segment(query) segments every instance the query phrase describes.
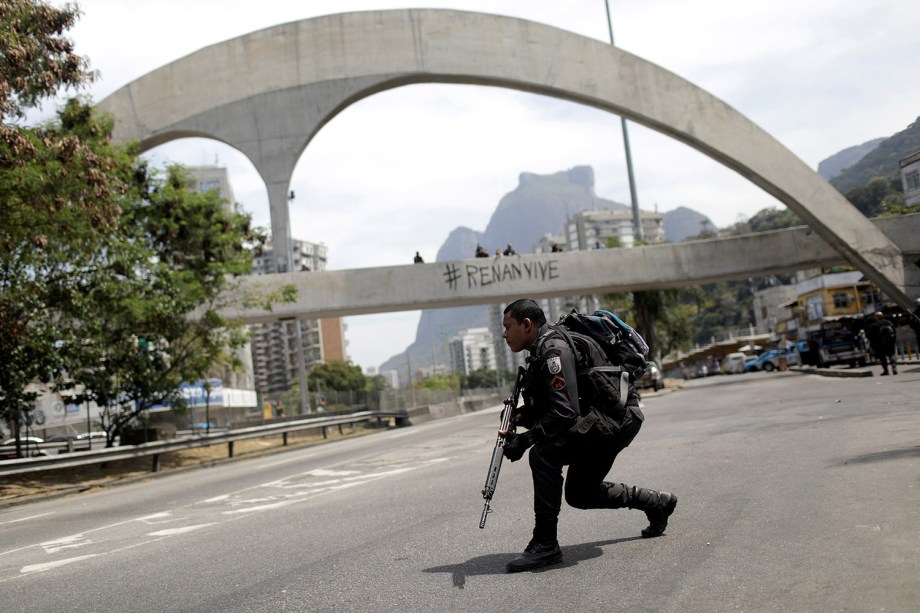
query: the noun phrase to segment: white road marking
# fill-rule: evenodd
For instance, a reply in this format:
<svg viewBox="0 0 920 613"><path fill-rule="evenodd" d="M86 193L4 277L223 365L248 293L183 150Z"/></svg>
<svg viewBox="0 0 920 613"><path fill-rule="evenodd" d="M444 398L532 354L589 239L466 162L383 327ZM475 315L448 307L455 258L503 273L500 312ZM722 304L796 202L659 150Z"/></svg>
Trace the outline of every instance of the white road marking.
<svg viewBox="0 0 920 613"><path fill-rule="evenodd" d="M41 543L41 546L47 554L52 554L61 551L80 547L91 544L93 542L87 538L82 534L76 534L54 540Z"/></svg>
<svg viewBox="0 0 920 613"><path fill-rule="evenodd" d="M146 534L149 536L156 537L167 536L171 536L188 533L193 531L213 525L215 522L195 525L179 528L167 529Z"/></svg>
<svg viewBox="0 0 920 613"><path fill-rule="evenodd" d="M97 554L91 554L89 555L81 556L32 565L21 567L20 574L26 574L36 572L42 572L80 561L90 558L96 557Z"/></svg>
<svg viewBox="0 0 920 613"><path fill-rule="evenodd" d="M152 542L182 535L247 516L252 513L274 510L373 481L423 468L449 460L449 457L424 457L429 450L424 448L420 457L403 452L396 457L384 458L377 456L345 461L333 465L341 468L322 468L252 486L171 509L121 521L55 539L1 552L0 556L30 550L34 563L22 566L17 576L46 571L63 566L147 545ZM88 546L95 553L38 563L39 555L53 555L72 548ZM140 532L141 525L174 524L172 528L165 528L149 533ZM88 536L116 528L120 529L111 535L102 535L91 541ZM15 577L6 574L13 569L7 569L0 577L0 584ZM34 516L14 521L24 521L40 516ZM206 521L223 516L222 521ZM204 518L205 522L191 523ZM123 546L113 546L120 541ZM254 495L247 499L246 494ZM215 505L219 508L206 508Z"/></svg>
<svg viewBox="0 0 920 613"><path fill-rule="evenodd" d="M0 525L4 525L26 521L42 517L53 514L53 512L46 513L42 513L37 515L29 516L17 519L7 521L3 522L0 522Z"/></svg>

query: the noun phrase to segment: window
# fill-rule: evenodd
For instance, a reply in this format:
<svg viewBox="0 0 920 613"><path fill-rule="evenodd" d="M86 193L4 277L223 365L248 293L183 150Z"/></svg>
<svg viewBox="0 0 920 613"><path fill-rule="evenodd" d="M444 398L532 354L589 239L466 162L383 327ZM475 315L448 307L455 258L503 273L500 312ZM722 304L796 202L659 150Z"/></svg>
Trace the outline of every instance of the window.
<svg viewBox="0 0 920 613"><path fill-rule="evenodd" d="M833 294L833 302L834 308L839 309L844 309L849 307L850 301L850 294L843 292L838 292Z"/></svg>
<svg viewBox="0 0 920 613"><path fill-rule="evenodd" d="M905 177L908 191L912 191L920 188L920 170L914 170L906 173Z"/></svg>
<svg viewBox="0 0 920 613"><path fill-rule="evenodd" d="M212 190L216 190L220 191L221 187L221 181L218 179L203 179L199 181L199 191L203 192L207 192Z"/></svg>
<svg viewBox="0 0 920 613"><path fill-rule="evenodd" d="M824 305L821 295L812 295L807 298L807 316L808 320L816 320L824 317Z"/></svg>

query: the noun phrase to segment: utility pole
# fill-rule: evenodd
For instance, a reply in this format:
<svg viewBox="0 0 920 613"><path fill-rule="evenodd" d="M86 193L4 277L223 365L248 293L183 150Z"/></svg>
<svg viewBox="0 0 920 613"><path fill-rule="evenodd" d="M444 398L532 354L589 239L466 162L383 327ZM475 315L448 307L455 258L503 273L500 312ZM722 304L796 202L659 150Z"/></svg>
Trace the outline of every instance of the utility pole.
<svg viewBox="0 0 920 613"><path fill-rule="evenodd" d="M295 319L293 323L295 330L296 356L297 360L296 368L298 372L300 393L301 409L301 414L305 415L309 413L310 406L309 402L306 376L305 369L305 360L303 346L303 340L302 325L300 319ZM288 273L294 273L293 240L291 235L290 210L290 206L289 204L288 223L288 251L287 255ZM289 203L293 201L295 197L295 191L291 190L288 199Z"/></svg>
<svg viewBox="0 0 920 613"><path fill-rule="evenodd" d="M624 143L630 193L633 217L635 239L641 241L645 238L638 201L630 150L627 123L625 118L621 116L621 125ZM606 12L610 42L611 46L615 46L612 25L611 15L609 5L609 0L605 0Z"/></svg>

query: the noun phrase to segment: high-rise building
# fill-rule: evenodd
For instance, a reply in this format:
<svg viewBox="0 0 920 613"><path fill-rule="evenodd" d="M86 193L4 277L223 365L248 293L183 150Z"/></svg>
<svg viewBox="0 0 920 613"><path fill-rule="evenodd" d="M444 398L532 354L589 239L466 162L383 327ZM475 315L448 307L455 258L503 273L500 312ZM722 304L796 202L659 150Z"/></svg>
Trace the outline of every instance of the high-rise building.
<svg viewBox="0 0 920 613"><path fill-rule="evenodd" d="M483 369L495 370L497 366L492 333L486 328L475 328L462 331L448 341L448 351L450 355L452 372L456 374L467 375L476 370Z"/></svg>
<svg viewBox="0 0 920 613"><path fill-rule="evenodd" d="M295 384L300 384L300 375L298 370L297 327L300 326L300 339L303 352L305 369L308 373L318 364L335 360L347 361L346 342L344 337L345 327L341 318L329 318L321 320L303 320L251 326L253 363L255 371L256 389L263 393L275 393L285 391ZM293 271L324 271L327 263L327 250L326 245L291 239ZM275 262L271 247L266 246L253 256L253 274L267 274L275 271Z"/></svg>
<svg viewBox="0 0 920 613"><path fill-rule="evenodd" d="M299 382L297 342L299 325L305 370L309 371L319 363L335 360L347 360L344 322L340 317L320 320L307 320L250 326L251 343L243 348L238 356L249 378L242 381L240 373L227 371L219 374L227 386L253 388L263 393L275 393L285 391ZM226 168L211 166L188 167L194 181L193 188L201 192L217 190L232 211L237 209ZM296 240L291 240L293 271L325 271L327 260L326 245ZM271 246L263 248L253 256L253 274L268 274L276 271Z"/></svg>
<svg viewBox="0 0 920 613"><path fill-rule="evenodd" d="M232 212L236 212L236 204L228 173L226 168L214 166L186 167L193 180L192 189L199 192L204 192L216 190L220 197L224 199L226 208ZM250 390L255 389L255 382L254 369L250 342L237 350L236 358L239 363L238 367L232 368L228 365L215 365L208 378L219 378L225 387Z"/></svg>
<svg viewBox="0 0 920 613"><path fill-rule="evenodd" d="M191 175L194 181L192 188L196 191L204 193L208 191L217 190L220 196L226 200L227 207L232 211L236 211L236 202L234 196L227 169L223 167L213 166L192 166L186 168Z"/></svg>
<svg viewBox="0 0 920 613"><path fill-rule="evenodd" d="M622 247L632 247L635 243L635 235L632 212L608 209L586 210L578 212L567 220L565 230L566 250L585 250L596 248L598 243L604 247L608 238L616 239ZM663 242L665 237L663 222L663 214L641 211L641 217L646 243Z"/></svg>

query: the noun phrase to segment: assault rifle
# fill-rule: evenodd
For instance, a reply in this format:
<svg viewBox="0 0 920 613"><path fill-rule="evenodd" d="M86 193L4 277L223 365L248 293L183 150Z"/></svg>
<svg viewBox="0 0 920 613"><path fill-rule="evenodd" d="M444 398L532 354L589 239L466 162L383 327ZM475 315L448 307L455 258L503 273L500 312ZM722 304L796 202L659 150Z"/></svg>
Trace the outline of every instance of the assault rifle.
<svg viewBox="0 0 920 613"><path fill-rule="evenodd" d="M503 449L506 443L507 435L502 433L513 433L515 429L515 416L525 372L524 367L519 367L515 384L511 396L505 400L498 434L490 465L488 471L484 488L482 492L485 502L480 521L479 527L484 530L487 516L491 512L490 503L495 491L503 457Z"/></svg>

